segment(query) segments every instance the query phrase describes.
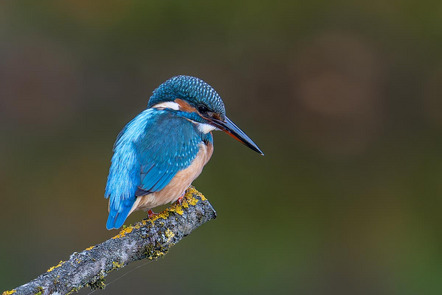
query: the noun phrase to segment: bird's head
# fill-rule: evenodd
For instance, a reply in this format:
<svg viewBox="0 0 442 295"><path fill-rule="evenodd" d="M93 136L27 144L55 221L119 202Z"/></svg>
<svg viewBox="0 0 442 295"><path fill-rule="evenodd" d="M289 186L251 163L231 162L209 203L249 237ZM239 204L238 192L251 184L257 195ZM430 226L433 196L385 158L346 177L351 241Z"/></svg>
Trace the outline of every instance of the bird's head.
<svg viewBox="0 0 442 295"><path fill-rule="evenodd" d="M181 75L172 78L161 84L153 93L148 103L148 108L168 109L176 111L197 124L201 132L207 133L213 130L221 130L233 137L253 150L263 155L262 151L258 147L253 141L226 116L224 104L221 98L215 90L208 84L202 80L195 77Z"/></svg>

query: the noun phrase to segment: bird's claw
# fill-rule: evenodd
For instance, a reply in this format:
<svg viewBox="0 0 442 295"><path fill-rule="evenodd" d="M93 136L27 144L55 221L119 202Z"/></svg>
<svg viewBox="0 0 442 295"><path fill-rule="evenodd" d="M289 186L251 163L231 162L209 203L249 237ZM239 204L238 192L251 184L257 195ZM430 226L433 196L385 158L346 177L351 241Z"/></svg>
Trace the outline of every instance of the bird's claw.
<svg viewBox="0 0 442 295"><path fill-rule="evenodd" d="M159 215L159 213L155 213L151 210L148 210L148 218L150 219L154 217L155 216Z"/></svg>
<svg viewBox="0 0 442 295"><path fill-rule="evenodd" d="M184 196L181 196L177 199L176 203L180 205L182 205L183 200Z"/></svg>

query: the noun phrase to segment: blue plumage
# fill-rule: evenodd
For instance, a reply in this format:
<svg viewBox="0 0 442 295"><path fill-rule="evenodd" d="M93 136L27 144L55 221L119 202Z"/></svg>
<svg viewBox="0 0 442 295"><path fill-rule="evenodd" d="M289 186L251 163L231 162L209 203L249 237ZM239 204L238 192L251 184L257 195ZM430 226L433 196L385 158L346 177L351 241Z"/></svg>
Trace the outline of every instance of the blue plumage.
<svg viewBox="0 0 442 295"><path fill-rule="evenodd" d="M141 166L141 183L140 188L146 192L155 192L164 188L178 171L182 170L189 166L192 162L199 150L198 145L202 140L202 135L194 124L184 118L177 116L170 111L156 111L155 119L149 122L149 127L145 129L143 139L134 144L138 155Z"/></svg>
<svg viewBox="0 0 442 295"><path fill-rule="evenodd" d="M109 215L106 226L109 229L121 227L132 210L151 208L145 204L141 207L136 207L141 198L151 195L157 199L156 193L164 192L175 176L180 180L170 187L174 188L173 193L179 195L167 196L162 195L160 200L151 204L164 204L168 200L176 200L182 192L199 174L202 168L210 158L213 148L213 139L210 131L220 129L231 135L256 151L262 153L256 145L237 127L225 115L225 109L222 100L212 87L198 78L186 76L178 76L170 79L159 86L154 92L148 104L148 108L138 115L124 127L117 138L115 145L105 193L105 197L109 199ZM183 176L177 176L178 172L187 171ZM193 163L198 163L191 169Z"/></svg>
<svg viewBox="0 0 442 295"><path fill-rule="evenodd" d="M178 171L185 169L190 165L198 152L198 144L203 140L204 134L198 131L196 125L182 117L176 116L169 110L147 109L127 124L115 144L113 157L107 184L105 196L110 197L109 216L107 224L108 229L120 227L124 222L135 201L137 195L143 195L159 191L168 184Z"/></svg>
<svg viewBox="0 0 442 295"><path fill-rule="evenodd" d="M196 106L204 106L211 109L214 112L219 114L223 119L225 115L225 106L220 96L211 86L202 80L195 77L181 75L171 78L159 86L154 92L148 103L148 107L152 107L158 103L168 101L173 101L177 98L183 99Z"/></svg>

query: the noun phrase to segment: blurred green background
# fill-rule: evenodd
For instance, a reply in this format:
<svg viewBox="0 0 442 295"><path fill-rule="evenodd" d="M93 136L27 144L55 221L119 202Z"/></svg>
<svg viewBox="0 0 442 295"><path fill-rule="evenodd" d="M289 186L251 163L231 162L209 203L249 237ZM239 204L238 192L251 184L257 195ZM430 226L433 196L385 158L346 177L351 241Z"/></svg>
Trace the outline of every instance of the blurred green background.
<svg viewBox="0 0 442 295"><path fill-rule="evenodd" d="M267 154L261 157L222 133L215 133L215 155L194 185L211 201L218 213L218 218L202 227L174 247L166 257L119 277L144 262L127 267L108 277L108 287L94 294L310 294L441 294L442 290L442 83L442 2L434 1L102 1L3 1L0 6L0 198L2 229L0 251L0 290L11 289L32 279L74 252L103 241L117 233L106 231L107 202L103 197L113 142L123 126L146 107L150 94L161 82L177 74L197 75L213 86L224 100L228 114ZM142 212L129 217L129 223L145 217Z"/></svg>

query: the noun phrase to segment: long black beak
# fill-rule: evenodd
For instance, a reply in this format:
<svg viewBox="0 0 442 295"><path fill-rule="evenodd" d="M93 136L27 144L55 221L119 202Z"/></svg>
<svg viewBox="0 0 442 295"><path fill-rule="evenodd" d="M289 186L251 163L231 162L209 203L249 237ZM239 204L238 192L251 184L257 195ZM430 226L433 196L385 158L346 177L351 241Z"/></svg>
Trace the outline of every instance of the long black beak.
<svg viewBox="0 0 442 295"><path fill-rule="evenodd" d="M229 119L226 116L224 121L212 118L208 119L210 123L210 124L220 129L248 147L253 150L262 155L264 155L263 153L255 143L238 127Z"/></svg>

